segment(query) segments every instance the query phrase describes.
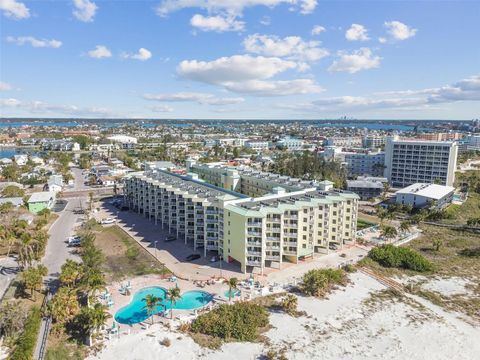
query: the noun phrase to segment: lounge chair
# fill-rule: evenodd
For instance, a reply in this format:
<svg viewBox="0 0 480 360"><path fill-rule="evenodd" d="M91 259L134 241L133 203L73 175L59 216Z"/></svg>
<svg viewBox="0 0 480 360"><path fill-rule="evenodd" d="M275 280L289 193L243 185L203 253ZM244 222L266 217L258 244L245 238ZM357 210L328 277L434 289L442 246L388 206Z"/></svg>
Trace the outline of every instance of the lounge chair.
<svg viewBox="0 0 480 360"><path fill-rule="evenodd" d="M130 290L132 289L132 287L130 283L130 281L128 281L125 287L125 289Z"/></svg>

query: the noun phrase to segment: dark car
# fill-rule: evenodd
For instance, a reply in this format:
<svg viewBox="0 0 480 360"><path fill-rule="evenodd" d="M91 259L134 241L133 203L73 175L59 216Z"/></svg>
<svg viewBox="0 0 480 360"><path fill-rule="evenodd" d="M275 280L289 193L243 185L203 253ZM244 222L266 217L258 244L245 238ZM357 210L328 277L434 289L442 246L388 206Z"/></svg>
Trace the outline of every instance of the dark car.
<svg viewBox="0 0 480 360"><path fill-rule="evenodd" d="M186 257L187 262L188 261L191 261L196 260L202 257L198 254L192 254Z"/></svg>
<svg viewBox="0 0 480 360"><path fill-rule="evenodd" d="M175 241L177 238L175 236L171 235L169 236L167 236L164 241L167 242Z"/></svg>
<svg viewBox="0 0 480 360"><path fill-rule="evenodd" d="M85 214L85 210L83 209L74 209L73 212L75 214Z"/></svg>
<svg viewBox="0 0 480 360"><path fill-rule="evenodd" d="M129 209L129 207L125 205L124 205L120 207L120 211L128 211Z"/></svg>

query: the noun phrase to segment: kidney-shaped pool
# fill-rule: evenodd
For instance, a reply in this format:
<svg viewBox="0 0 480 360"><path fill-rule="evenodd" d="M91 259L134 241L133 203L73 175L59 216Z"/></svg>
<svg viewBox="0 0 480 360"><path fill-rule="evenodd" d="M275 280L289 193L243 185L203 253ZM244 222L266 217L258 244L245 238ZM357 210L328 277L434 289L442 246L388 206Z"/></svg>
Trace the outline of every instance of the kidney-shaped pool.
<svg viewBox="0 0 480 360"><path fill-rule="evenodd" d="M161 299L161 303L157 307L155 313L159 313L167 309L175 308L174 309L190 310L200 308L212 301L213 295L204 291L189 291L182 294L180 299L176 302L175 306L166 298L167 290L161 287L150 287L141 289L135 293L130 303L116 312L115 317L116 321L123 324L135 324L144 321L149 317L143 299L150 294L155 296Z"/></svg>

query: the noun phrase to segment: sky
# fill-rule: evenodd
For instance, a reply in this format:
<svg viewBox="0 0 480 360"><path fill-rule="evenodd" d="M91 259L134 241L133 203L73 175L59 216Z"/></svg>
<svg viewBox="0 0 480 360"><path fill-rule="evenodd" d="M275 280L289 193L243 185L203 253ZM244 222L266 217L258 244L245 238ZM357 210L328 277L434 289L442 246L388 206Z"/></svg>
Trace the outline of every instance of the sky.
<svg viewBox="0 0 480 360"><path fill-rule="evenodd" d="M359 119L471 119L480 117L480 1L411 1L241 0L44 0L38 1L0 0L0 117L157 118L202 119L335 119L343 116Z"/></svg>

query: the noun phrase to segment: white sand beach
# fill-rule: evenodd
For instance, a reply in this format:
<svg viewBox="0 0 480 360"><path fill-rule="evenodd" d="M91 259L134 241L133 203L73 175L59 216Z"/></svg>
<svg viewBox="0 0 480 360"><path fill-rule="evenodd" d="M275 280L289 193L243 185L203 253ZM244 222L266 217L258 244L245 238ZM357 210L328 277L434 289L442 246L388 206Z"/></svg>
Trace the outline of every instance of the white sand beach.
<svg viewBox="0 0 480 360"><path fill-rule="evenodd" d="M186 335L179 332L167 330L163 325L157 324L139 333L127 335L123 334L117 339L111 339L100 353L90 356L90 359L114 360L129 359L255 359L270 350L279 351L283 350L288 359L338 359L361 360L365 359L414 360L432 359L439 360L472 360L477 358L480 351L479 333L480 329L465 322L454 313L449 313L425 300L410 295L401 299L389 297L378 299L379 292L385 288L375 280L361 273L355 273L350 276L352 282L344 289L335 290L326 300L299 297L298 310L305 311L307 315L295 318L283 313L272 313L270 317L272 328L265 334L269 344L235 343L226 344L217 351L202 348ZM171 346L167 347L159 343L165 338L171 339Z"/></svg>

